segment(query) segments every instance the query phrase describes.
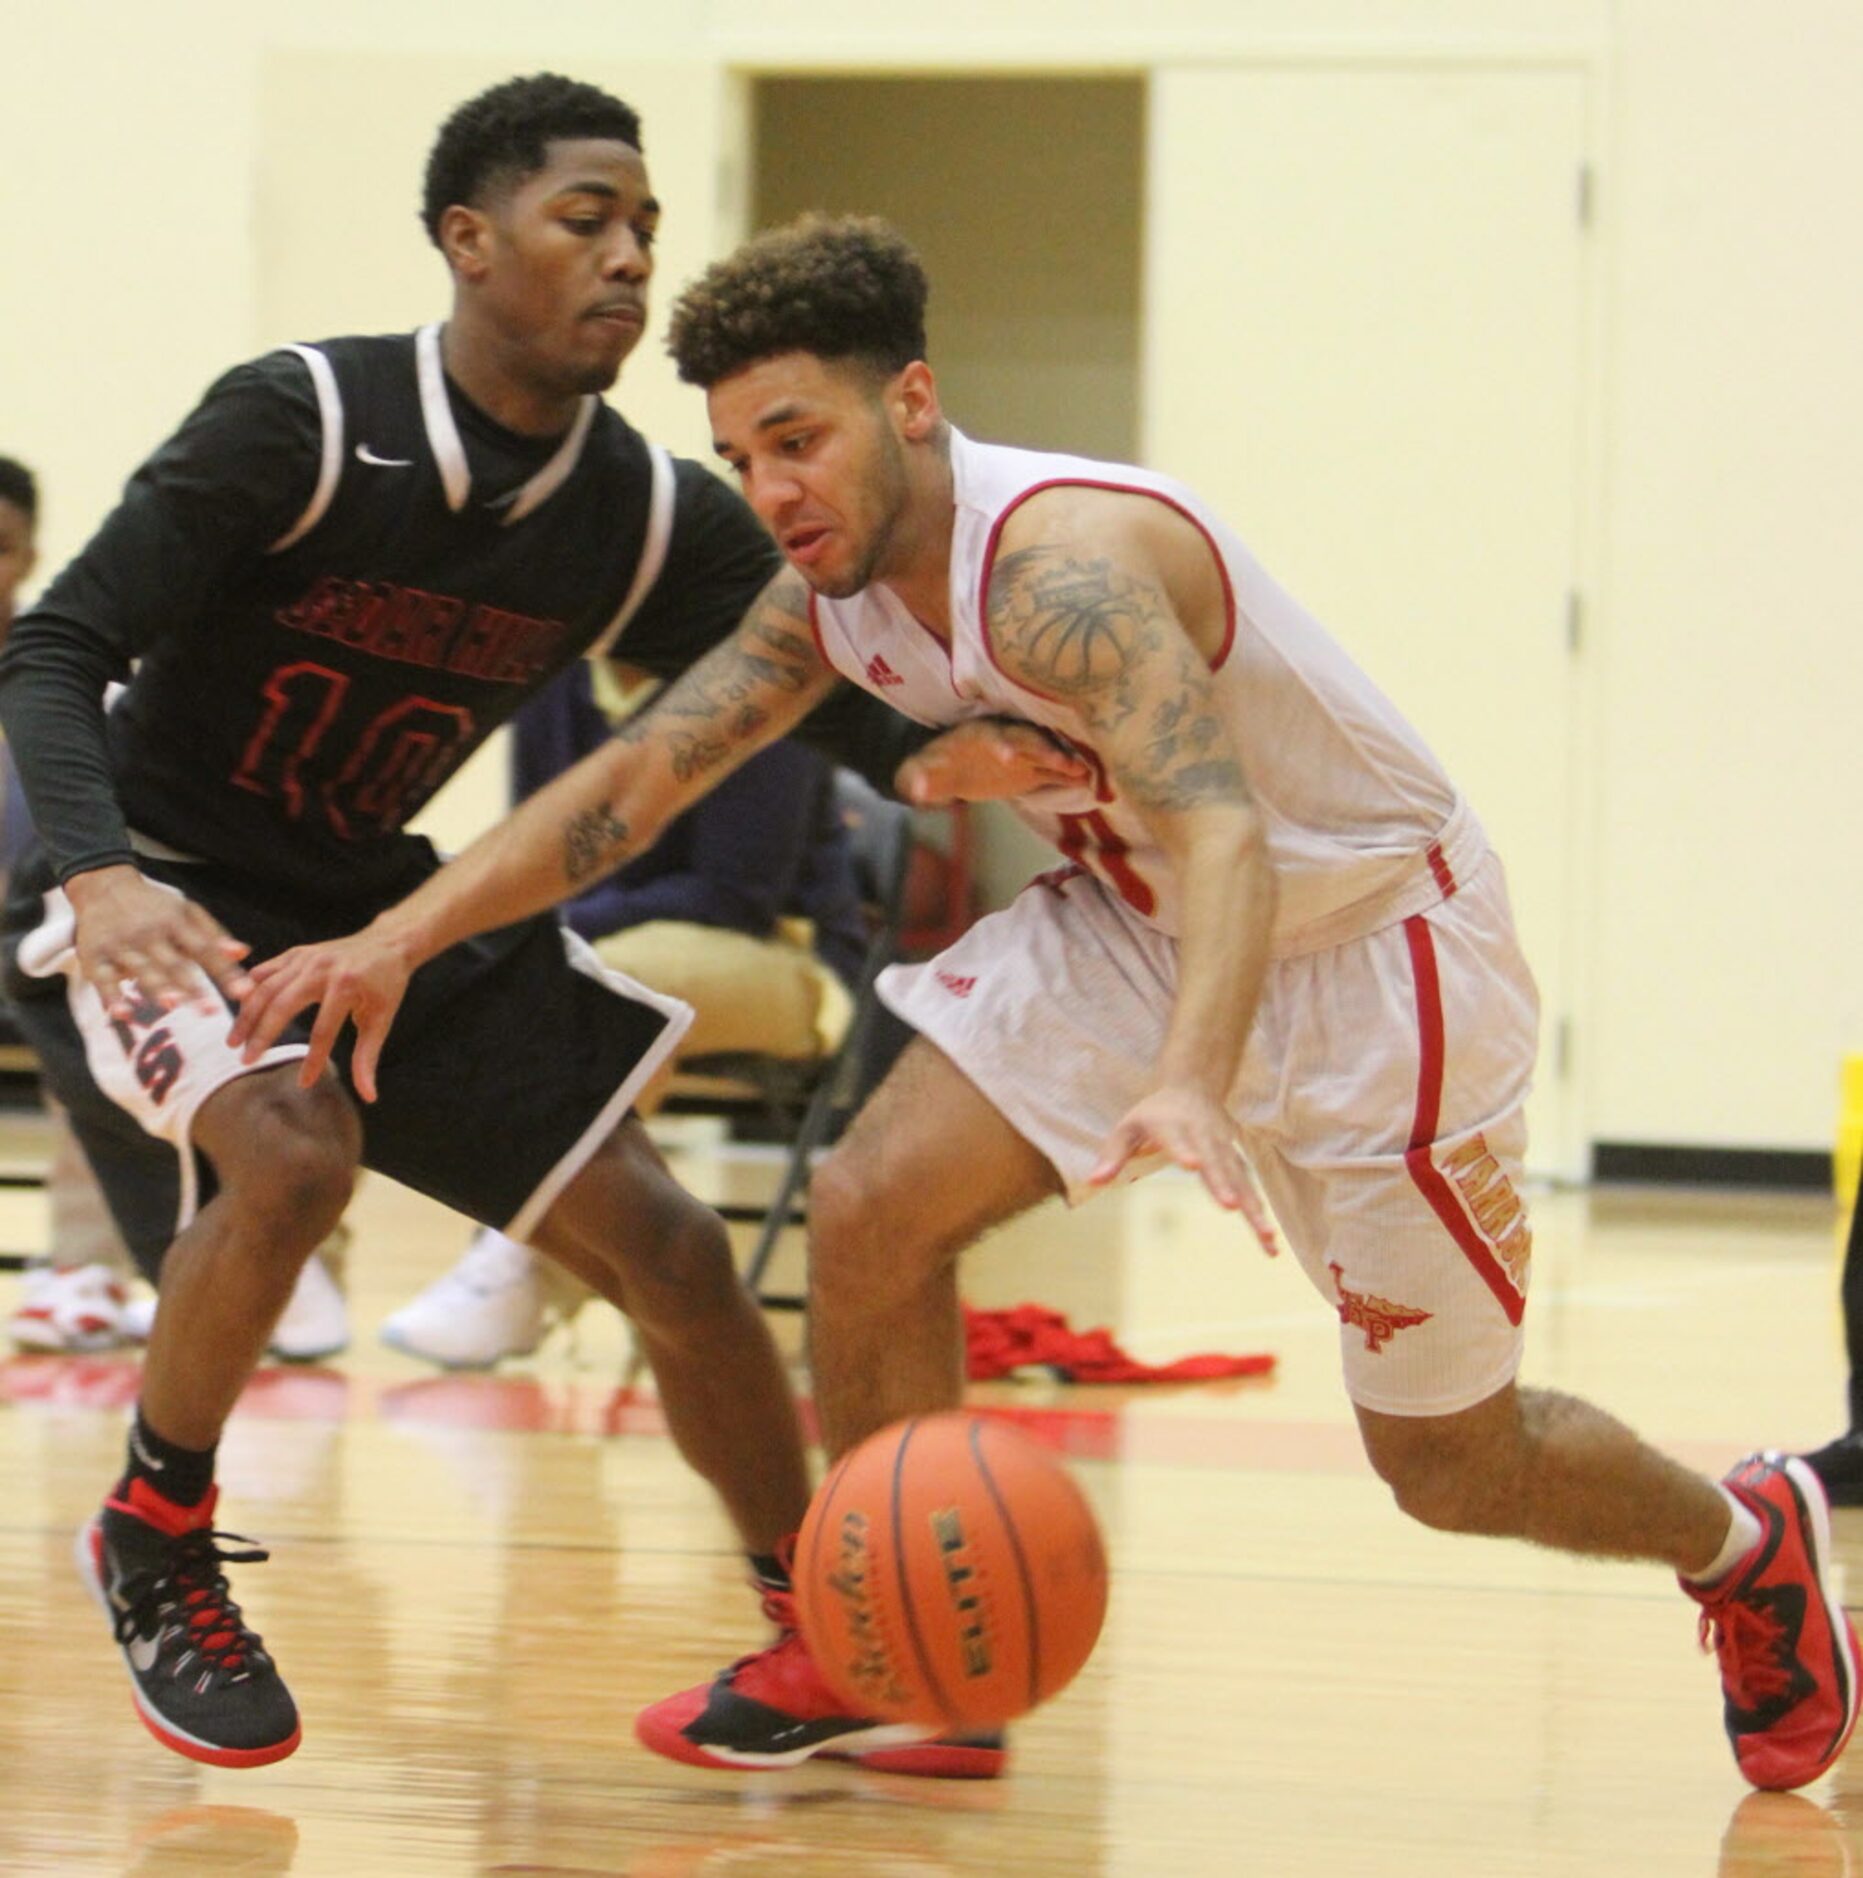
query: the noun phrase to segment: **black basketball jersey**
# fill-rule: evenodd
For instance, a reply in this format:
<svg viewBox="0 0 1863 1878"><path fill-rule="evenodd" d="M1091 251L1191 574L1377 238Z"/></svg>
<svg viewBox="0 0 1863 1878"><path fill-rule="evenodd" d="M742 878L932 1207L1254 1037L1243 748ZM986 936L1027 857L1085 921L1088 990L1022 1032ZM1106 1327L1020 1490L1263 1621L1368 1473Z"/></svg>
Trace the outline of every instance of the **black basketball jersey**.
<svg viewBox="0 0 1863 1878"><path fill-rule="evenodd" d="M566 437L539 441L505 431L447 381L434 326L413 335L348 338L277 352L228 374L135 478L96 538L17 625L3 666L5 701L35 817L60 876L129 856L128 843L226 864L257 882L324 900L368 899L409 878L407 820L524 698L603 638L632 594L647 534L654 475L648 445L612 408L589 396ZM675 466L664 568L627 630L626 657L666 675L727 634L778 560L746 506L698 464ZM108 679L128 679L107 720L107 760L96 744L95 697Z"/></svg>

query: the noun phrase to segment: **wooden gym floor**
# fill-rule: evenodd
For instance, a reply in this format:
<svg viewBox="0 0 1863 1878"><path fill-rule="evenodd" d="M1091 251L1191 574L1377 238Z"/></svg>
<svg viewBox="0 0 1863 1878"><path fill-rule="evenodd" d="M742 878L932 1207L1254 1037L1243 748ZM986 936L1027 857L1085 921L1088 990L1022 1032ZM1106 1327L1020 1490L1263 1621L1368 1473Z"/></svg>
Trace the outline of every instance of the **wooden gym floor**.
<svg viewBox="0 0 1863 1878"><path fill-rule="evenodd" d="M246 1773L197 1767L158 1748L133 1717L121 1664L70 1565L70 1537L114 1474L135 1368L128 1356L0 1360L0 1874L422 1878L426 1875L886 1878L1065 1873L1077 1878L1447 1878L1579 1873L1661 1878L1863 1875L1863 1749L1805 1797L1749 1796L1721 1737L1716 1672L1695 1648L1694 1614L1663 1573L1430 1534L1405 1523L1362 1463L1334 1372L1334 1327L1289 1259L1271 1266L1182 1178L1158 1178L1076 1215L1039 1214L977 1254L965 1290L978 1303L1046 1302L1158 1359L1200 1349L1274 1351L1279 1371L1266 1381L1147 1390L1016 1382L976 1390L1066 1450L1106 1522L1115 1574L1102 1647L1073 1689L1018 1728L1015 1774L999 1784L922 1783L821 1764L783 1775L731 1776L666 1764L632 1742L632 1712L763 1639L726 1527L664 1440L649 1390L625 1390L626 1335L593 1306L575 1335L494 1376L444 1377L375 1343L378 1320L457 1253L465 1228L429 1204L375 1180L353 1208L353 1349L331 1367L263 1372L223 1448L221 1524L271 1544L274 1560L233 1578L299 1697L306 1740L292 1760ZM1828 1202L1614 1191L1539 1195L1529 1378L1594 1396L1679 1457L1718 1472L1753 1445L1811 1446L1835 1431L1843 1392ZM752 1193L769 1170L698 1145L681 1156L689 1180L713 1198ZM0 1193L0 1246L42 1242L39 1196ZM1839 1554L1863 1585L1863 1513L1838 1515Z"/></svg>

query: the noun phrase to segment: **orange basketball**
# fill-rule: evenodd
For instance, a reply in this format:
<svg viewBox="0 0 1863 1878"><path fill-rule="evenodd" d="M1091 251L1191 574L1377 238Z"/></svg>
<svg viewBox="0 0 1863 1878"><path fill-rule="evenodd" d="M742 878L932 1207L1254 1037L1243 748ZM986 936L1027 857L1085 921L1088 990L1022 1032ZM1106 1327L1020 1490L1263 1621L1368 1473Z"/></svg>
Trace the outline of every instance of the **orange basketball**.
<svg viewBox="0 0 1863 1878"><path fill-rule="evenodd" d="M801 1526L793 1578L802 1632L825 1678L856 1714L956 1728L996 1727L1061 1690L1083 1666L1098 1636L1107 1604L1107 1567L1099 1526L1080 1488L1053 1455L999 1420L957 1412L913 1418L880 1431L845 1456L826 1479Z"/></svg>

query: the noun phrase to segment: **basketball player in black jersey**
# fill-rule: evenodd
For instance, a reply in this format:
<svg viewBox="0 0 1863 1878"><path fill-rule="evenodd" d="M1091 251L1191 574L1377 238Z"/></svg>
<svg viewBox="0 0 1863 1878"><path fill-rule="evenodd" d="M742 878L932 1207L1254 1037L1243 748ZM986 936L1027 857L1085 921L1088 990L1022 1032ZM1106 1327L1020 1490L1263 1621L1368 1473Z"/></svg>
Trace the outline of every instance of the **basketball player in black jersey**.
<svg viewBox="0 0 1863 1878"><path fill-rule="evenodd" d="M69 1107L127 1240L162 1288L125 1473L80 1541L80 1569L112 1620L144 1723L171 1749L222 1766L262 1765L292 1752L301 1732L293 1699L229 1592L223 1537L212 1530L214 1448L307 1254L337 1221L362 1163L535 1243L628 1312L654 1368L671 1432L687 1460L717 1489L755 1562L797 1525L807 1492L794 1411L768 1331L735 1277L721 1224L674 1183L628 1107L685 1027L687 1008L608 974L551 920L526 922L450 952L423 975L366 1113L333 1075L299 1089L300 1038L246 1067L225 1040L247 961L357 927L408 892L436 863L404 824L519 701L621 628L631 664L671 676L724 636L775 567L775 550L740 500L699 466L660 458L600 397L642 334L657 220L634 112L594 88L547 76L507 82L460 108L442 129L427 168L424 221L454 276L453 312L442 329L284 349L230 371L136 475L98 535L15 627L0 668L0 707L44 846L18 868L7 918L6 981L50 1085ZM906 751L886 710L816 729L834 753L885 783ZM1040 780L1044 758L1024 744L1025 771L1002 788Z"/></svg>

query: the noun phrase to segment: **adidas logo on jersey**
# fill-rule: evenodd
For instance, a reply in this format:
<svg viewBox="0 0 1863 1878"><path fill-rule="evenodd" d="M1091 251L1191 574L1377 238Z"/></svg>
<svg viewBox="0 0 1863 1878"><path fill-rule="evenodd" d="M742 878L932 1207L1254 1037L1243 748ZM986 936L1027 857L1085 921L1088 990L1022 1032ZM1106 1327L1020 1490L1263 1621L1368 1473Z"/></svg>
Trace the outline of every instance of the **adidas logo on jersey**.
<svg viewBox="0 0 1863 1878"><path fill-rule="evenodd" d="M877 687L897 686L905 683L904 678L893 669L882 656L876 654L866 665L866 674L870 682Z"/></svg>
<svg viewBox="0 0 1863 1878"><path fill-rule="evenodd" d="M975 975L961 975L941 969L935 975L937 981L954 996L960 998L967 998L974 989L977 981Z"/></svg>

